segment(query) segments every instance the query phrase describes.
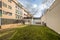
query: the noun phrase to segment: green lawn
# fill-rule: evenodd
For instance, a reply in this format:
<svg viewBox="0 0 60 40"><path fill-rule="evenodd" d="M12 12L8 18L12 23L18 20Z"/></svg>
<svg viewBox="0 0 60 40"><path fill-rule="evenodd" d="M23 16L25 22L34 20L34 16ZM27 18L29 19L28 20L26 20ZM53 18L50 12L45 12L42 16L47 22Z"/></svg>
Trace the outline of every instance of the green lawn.
<svg viewBox="0 0 60 40"><path fill-rule="evenodd" d="M10 37L14 34L15 30L16 29L3 29L5 30L0 30L0 40L9 40Z"/></svg>
<svg viewBox="0 0 60 40"><path fill-rule="evenodd" d="M10 40L60 40L60 35L54 31L48 28L49 27L41 26L34 25L30 25L28 26L27 26L23 28L19 28L15 29L16 31L10 38Z"/></svg>

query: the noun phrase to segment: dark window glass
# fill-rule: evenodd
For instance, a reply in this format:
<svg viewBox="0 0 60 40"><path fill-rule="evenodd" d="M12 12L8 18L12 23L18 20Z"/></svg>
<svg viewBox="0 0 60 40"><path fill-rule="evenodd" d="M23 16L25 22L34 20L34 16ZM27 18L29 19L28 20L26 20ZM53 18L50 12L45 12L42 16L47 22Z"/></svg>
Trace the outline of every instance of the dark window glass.
<svg viewBox="0 0 60 40"><path fill-rule="evenodd" d="M12 13L7 14L10 16L12 16Z"/></svg>
<svg viewBox="0 0 60 40"><path fill-rule="evenodd" d="M16 6L15 6L16 8L18 7Z"/></svg>
<svg viewBox="0 0 60 40"><path fill-rule="evenodd" d="M2 19L2 25L9 24L13 24L15 21L16 20L10 19Z"/></svg>
<svg viewBox="0 0 60 40"><path fill-rule="evenodd" d="M12 7L8 5L8 8L11 9L12 9Z"/></svg>
<svg viewBox="0 0 60 40"><path fill-rule="evenodd" d="M2 16L2 10L0 10L0 16Z"/></svg>
<svg viewBox="0 0 60 40"><path fill-rule="evenodd" d="M2 2L0 0L0 8L2 8Z"/></svg>
<svg viewBox="0 0 60 40"><path fill-rule="evenodd" d="M7 18L3 19L2 17L1 21L2 19L2 23L0 24L4 25L7 24L11 24L20 23L20 20L10 19L5 19Z"/></svg>

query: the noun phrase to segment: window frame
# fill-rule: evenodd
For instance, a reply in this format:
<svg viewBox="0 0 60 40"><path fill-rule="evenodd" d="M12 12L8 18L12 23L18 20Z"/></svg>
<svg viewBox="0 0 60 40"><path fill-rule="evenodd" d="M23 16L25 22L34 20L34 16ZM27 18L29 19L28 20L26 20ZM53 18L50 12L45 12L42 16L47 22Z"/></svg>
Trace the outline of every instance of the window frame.
<svg viewBox="0 0 60 40"><path fill-rule="evenodd" d="M7 4L3 2L2 5L3 7L7 7Z"/></svg>
<svg viewBox="0 0 60 40"><path fill-rule="evenodd" d="M8 8L11 9L12 9L12 7L8 5Z"/></svg>
<svg viewBox="0 0 60 40"><path fill-rule="evenodd" d="M0 12L0 18L2 15L2 10L0 10L1 14Z"/></svg>

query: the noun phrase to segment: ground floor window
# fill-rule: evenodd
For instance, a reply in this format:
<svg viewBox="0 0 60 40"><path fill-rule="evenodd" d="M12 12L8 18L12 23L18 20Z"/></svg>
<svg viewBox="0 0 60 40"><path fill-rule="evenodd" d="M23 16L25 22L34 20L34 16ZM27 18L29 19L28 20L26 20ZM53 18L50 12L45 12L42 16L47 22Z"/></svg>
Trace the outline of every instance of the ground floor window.
<svg viewBox="0 0 60 40"><path fill-rule="evenodd" d="M2 16L2 10L0 10L0 16Z"/></svg>
<svg viewBox="0 0 60 40"><path fill-rule="evenodd" d="M0 19L2 20L1 23L2 25L9 24L21 23L21 20L11 19Z"/></svg>

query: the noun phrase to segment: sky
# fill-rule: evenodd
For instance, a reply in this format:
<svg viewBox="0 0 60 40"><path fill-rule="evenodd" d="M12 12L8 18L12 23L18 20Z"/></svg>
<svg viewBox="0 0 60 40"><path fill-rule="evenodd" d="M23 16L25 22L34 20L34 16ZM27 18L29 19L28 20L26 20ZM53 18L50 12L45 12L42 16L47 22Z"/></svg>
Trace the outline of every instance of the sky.
<svg viewBox="0 0 60 40"><path fill-rule="evenodd" d="M49 9L51 5L52 5L55 0L18 0L30 13L34 15L34 17L41 17L42 15L45 11L45 10Z"/></svg>

